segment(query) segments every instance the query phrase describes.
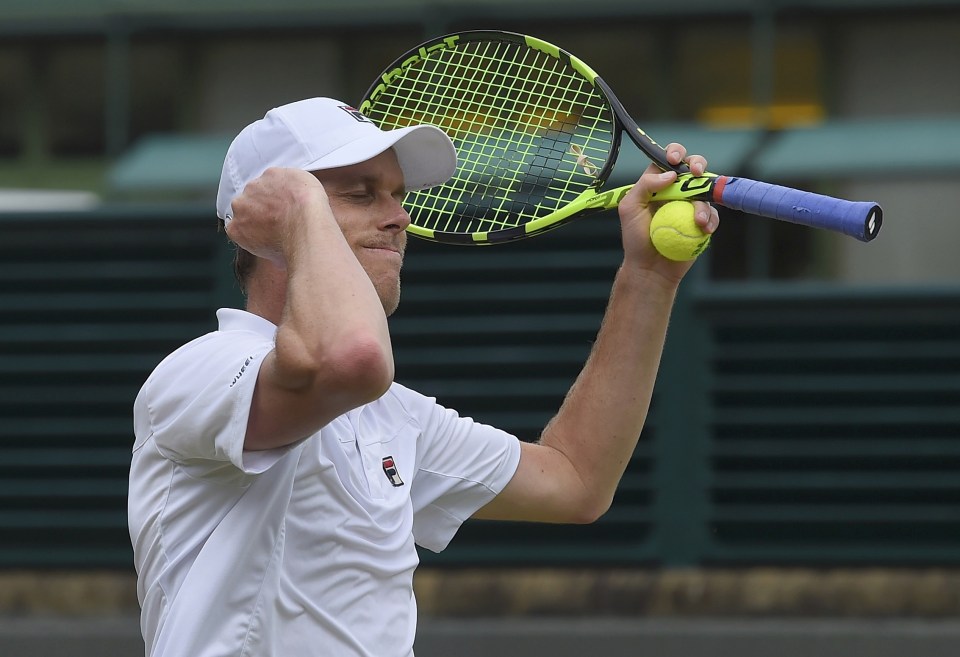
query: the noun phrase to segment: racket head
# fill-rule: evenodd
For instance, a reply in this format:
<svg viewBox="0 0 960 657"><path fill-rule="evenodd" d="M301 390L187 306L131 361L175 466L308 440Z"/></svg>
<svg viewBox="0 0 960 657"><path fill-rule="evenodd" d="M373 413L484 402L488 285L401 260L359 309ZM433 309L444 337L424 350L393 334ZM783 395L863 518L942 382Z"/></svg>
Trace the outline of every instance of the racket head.
<svg viewBox="0 0 960 657"><path fill-rule="evenodd" d="M582 213L609 176L619 148L621 128L603 91L596 85L597 74L582 61L558 47L538 39L516 33L486 30L461 32L432 39L412 49L390 64L366 93L358 109L384 130L428 122L444 130L455 144L459 162L454 176L445 184L407 194L403 203L411 217L410 234L435 241L460 244L485 244L510 241L554 228ZM602 202L592 206L602 210Z"/></svg>

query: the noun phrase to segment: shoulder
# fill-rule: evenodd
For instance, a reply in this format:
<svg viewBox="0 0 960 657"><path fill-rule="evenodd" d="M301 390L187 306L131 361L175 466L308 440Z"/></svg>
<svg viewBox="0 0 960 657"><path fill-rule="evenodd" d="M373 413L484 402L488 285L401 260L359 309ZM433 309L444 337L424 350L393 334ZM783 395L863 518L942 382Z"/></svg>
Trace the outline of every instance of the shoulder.
<svg viewBox="0 0 960 657"><path fill-rule="evenodd" d="M249 401L252 397L259 368L273 346L273 334L242 327L225 327L222 318L220 329L194 339L175 350L157 365L138 392L133 409L136 446L151 436L164 436L170 453L174 444L199 436L211 438L225 427L233 429L235 424L245 426ZM188 453L184 447L179 453Z"/></svg>
<svg viewBox="0 0 960 657"><path fill-rule="evenodd" d="M243 311L231 309L222 309L217 313L219 329L196 338L179 347L162 360L154 370L151 379L158 378L170 371L198 370L205 371L215 368L218 362L225 361L232 366L246 351L252 354L261 353L273 348L275 336L275 326L257 316Z"/></svg>
<svg viewBox="0 0 960 657"><path fill-rule="evenodd" d="M264 356L273 348L273 336L264 332L242 327L225 328L221 325L220 329L198 337L179 347L163 359L148 376L137 396L136 406L160 398L172 397L188 399L196 395L197 391L215 382L230 388L234 387L241 378L257 369Z"/></svg>
<svg viewBox="0 0 960 657"><path fill-rule="evenodd" d="M273 348L272 340L252 332L244 331L215 331L197 338L181 346L164 358L155 368L148 381L162 379L167 375L175 373L179 375L192 371L209 371L216 368L219 363L232 366L238 361L253 358Z"/></svg>

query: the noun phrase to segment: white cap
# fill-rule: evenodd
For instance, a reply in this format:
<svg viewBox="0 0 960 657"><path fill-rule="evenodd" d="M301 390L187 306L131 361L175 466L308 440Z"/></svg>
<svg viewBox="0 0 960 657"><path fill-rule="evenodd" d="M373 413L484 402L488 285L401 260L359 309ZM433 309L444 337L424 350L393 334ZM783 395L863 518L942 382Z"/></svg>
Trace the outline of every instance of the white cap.
<svg viewBox="0 0 960 657"><path fill-rule="evenodd" d="M270 167L285 167L313 171L351 165L366 161L393 147L403 174L407 191L419 190L444 183L453 175L457 162L455 148L445 133L435 126L417 125L384 132L357 110L339 101L328 98L311 98L272 109L261 119L244 128L230 145L224 163L217 199L217 215L227 223L232 219L231 203L251 181L259 177Z"/></svg>

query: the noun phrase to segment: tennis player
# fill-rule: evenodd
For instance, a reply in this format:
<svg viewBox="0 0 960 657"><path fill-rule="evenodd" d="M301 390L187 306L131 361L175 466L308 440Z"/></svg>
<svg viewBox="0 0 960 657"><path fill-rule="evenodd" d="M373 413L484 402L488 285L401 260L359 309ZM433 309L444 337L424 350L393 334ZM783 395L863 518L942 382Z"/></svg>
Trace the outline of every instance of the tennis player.
<svg viewBox="0 0 960 657"><path fill-rule="evenodd" d="M676 175L649 168L619 206L625 257L614 281L606 316L590 357L557 414L534 444L470 420L395 382L387 317L397 308L408 218L400 202L406 191L442 184L454 173L457 158L450 140L437 127L417 126L385 132L341 101L314 98L274 109L239 133L226 154L216 211L238 249L237 271L247 296L246 310L219 309L219 330L193 340L164 359L145 382L134 405L135 439L130 477L129 520L148 657L301 657L406 657L412 655L417 613L411 580L418 561L415 545L440 552L468 517L587 524L606 512L644 425L675 292L689 265L660 257L649 242L650 194L670 184ZM706 161L671 143L670 161L686 160L696 175L705 169ZM697 222L710 233L719 225L715 210L698 202Z"/></svg>

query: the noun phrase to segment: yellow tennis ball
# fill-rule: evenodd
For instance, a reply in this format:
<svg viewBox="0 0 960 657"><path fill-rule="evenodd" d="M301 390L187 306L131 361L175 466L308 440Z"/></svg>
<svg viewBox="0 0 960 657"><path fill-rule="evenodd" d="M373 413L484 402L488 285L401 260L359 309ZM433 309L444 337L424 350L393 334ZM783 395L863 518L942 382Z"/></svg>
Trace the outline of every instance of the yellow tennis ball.
<svg viewBox="0 0 960 657"><path fill-rule="evenodd" d="M689 261L695 259L709 246L711 235L703 231L694 221L694 203L687 201L678 200L665 203L655 214L650 224L650 237L657 251L666 258L676 261Z"/></svg>

